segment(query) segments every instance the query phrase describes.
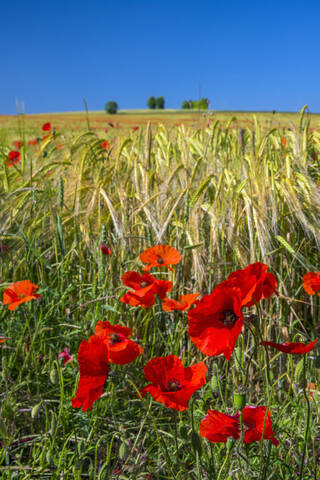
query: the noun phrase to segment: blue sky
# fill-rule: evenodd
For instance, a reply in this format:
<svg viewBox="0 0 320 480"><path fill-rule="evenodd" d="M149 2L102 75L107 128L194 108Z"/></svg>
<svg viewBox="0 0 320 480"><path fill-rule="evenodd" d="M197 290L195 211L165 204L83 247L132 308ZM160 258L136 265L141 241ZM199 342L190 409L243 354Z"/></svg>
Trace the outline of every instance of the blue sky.
<svg viewBox="0 0 320 480"><path fill-rule="evenodd" d="M320 1L272 0L201 0L195 1L183 0L92 0L18 1L2 2L0 22L0 114L16 114L15 98L24 103L26 113L82 110L85 96L90 110L103 109L106 101L115 100L122 109L145 108L149 95L164 96L167 108L179 108L183 99L198 98L200 87L202 96L209 97L213 109L238 110L270 110L295 111L307 103L312 112L320 112L320 75L319 32Z"/></svg>

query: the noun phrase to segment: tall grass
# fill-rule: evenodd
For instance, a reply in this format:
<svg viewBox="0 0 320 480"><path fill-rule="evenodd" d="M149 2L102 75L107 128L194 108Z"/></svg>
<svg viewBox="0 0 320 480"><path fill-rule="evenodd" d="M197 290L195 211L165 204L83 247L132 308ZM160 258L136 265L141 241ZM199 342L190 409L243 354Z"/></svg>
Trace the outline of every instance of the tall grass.
<svg viewBox="0 0 320 480"><path fill-rule="evenodd" d="M230 365L221 358L208 358L208 382L195 397L187 413L179 413L177 431L171 411L147 398L142 403L135 391L145 385L143 367L150 358L174 353L181 356L187 365L203 357L187 340L187 319L181 314L167 314L157 307L145 310L127 307L118 301L124 291L120 278L125 271L139 268L138 254L152 244L165 243L174 246L183 254L183 260L174 273L175 293L209 292L232 271L256 261L266 262L278 279L280 296L264 302L260 315L265 337L281 341L313 338L319 334L319 300L306 295L301 289L303 273L319 270L320 214L319 166L320 134L316 131L311 132L302 112L299 124L282 131L273 128L265 134L256 120L254 130L236 128L233 120L223 125L217 120L208 128L150 126L128 135L108 133L111 147L107 152L94 132L86 131L76 136L66 131L58 132L35 147L23 147L23 162L15 168L5 166L11 141L32 138L21 120L16 133L0 131L0 242L6 244L10 253L0 257L0 285L2 289L14 281L28 279L39 285L42 301L23 305L12 314L4 307L0 309L0 334L9 338L0 348L2 366L0 435L1 439L1 471L4 479L65 478L192 479L263 479L296 479L305 447L303 480L319 479L319 395L312 399L310 419L308 415L309 404L303 394L305 383L319 379L317 352L309 356L304 369L300 359L269 353L269 371L265 352L256 349L253 339L247 332L238 342L235 359ZM132 327L145 353L128 367L113 366L102 397L87 414L72 409L70 401L76 391L78 366L75 360L63 367L57 360L58 353L67 346L75 359L80 341L92 335L96 321L105 319ZM201 440L197 433L199 422L210 408L225 411L233 407L233 393L244 374L248 403L269 405L280 446L271 448L268 441L240 448L231 443L211 445ZM99 250L101 235L112 251L111 257L104 257Z"/></svg>

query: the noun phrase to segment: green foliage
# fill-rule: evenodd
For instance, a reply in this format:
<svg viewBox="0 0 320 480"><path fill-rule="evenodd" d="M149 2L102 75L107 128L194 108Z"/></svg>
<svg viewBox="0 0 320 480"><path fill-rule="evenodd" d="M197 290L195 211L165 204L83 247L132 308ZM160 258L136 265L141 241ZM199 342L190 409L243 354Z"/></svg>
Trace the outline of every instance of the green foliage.
<svg viewBox="0 0 320 480"><path fill-rule="evenodd" d="M105 106L105 109L106 113L111 114L116 114L118 110L118 104L114 101L108 101Z"/></svg>
<svg viewBox="0 0 320 480"><path fill-rule="evenodd" d="M201 98L199 103L200 109L207 110L209 107L209 99L205 98Z"/></svg>
<svg viewBox="0 0 320 480"><path fill-rule="evenodd" d="M182 109L196 109L207 110L209 107L209 99L205 98L201 98L199 101L195 100L188 100L190 101L184 100L182 103Z"/></svg>
<svg viewBox="0 0 320 480"><path fill-rule="evenodd" d="M161 96L156 99L156 107L159 109L164 109L165 107L165 100L163 96Z"/></svg>
<svg viewBox="0 0 320 480"><path fill-rule="evenodd" d="M147 105L149 109L156 109L157 105L156 97L152 96L148 98Z"/></svg>

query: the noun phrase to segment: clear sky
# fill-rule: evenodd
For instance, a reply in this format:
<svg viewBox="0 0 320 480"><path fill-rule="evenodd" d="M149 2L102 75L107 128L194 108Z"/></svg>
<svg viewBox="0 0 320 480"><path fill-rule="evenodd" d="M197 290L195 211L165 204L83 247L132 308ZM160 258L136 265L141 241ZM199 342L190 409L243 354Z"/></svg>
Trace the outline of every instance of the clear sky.
<svg viewBox="0 0 320 480"><path fill-rule="evenodd" d="M307 103L312 112L320 112L320 0L197 0L59 0L49 1L3 0L0 11L0 114L16 114L15 98L24 103L26 113L83 110L83 96L87 99L89 110L102 110L107 100L116 100L120 109L145 108L148 96L164 96L167 108L179 108L184 99L197 99L199 94L210 99L212 108L231 110L272 110L295 111Z"/></svg>

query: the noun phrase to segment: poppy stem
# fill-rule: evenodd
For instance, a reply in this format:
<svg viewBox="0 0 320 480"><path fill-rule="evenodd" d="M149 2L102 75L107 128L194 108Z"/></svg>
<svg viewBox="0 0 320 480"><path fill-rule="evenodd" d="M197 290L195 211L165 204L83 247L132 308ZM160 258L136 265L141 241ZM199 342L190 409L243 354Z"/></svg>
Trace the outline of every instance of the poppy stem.
<svg viewBox="0 0 320 480"><path fill-rule="evenodd" d="M255 302L256 307L259 320L255 325L255 329L256 335L254 333L257 349L260 344L260 341L263 345L265 354L266 362L265 366L263 366L263 362L260 353L260 349L258 350L259 354L259 358L261 362L261 369L265 371L264 379L266 394L267 402L269 406L270 400L269 390L270 384L270 366L268 350L267 346L263 344L263 339L261 331L262 319L262 315L261 308L259 304Z"/></svg>
<svg viewBox="0 0 320 480"><path fill-rule="evenodd" d="M178 444L178 437L177 420L178 412L174 411L173 414L174 420L175 438L176 456L176 460L177 466L178 468L180 463L179 459L179 455L178 450L179 449Z"/></svg>
<svg viewBox="0 0 320 480"><path fill-rule="evenodd" d="M150 416L153 426L154 431L156 435L159 446L161 450L163 456L166 460L169 468L173 477L173 479L176 479L176 476L173 470L172 465L171 458L168 452L166 445L163 441L159 435L159 429L149 407L147 405L147 404L146 400L142 397L140 392L139 390L133 381L129 378L128 380L134 388L135 389L138 396L143 403L147 411L147 412Z"/></svg>
<svg viewBox="0 0 320 480"><path fill-rule="evenodd" d="M222 474L225 468L226 465L227 467L227 473L228 471L228 470L230 454L235 444L236 443L232 440L233 441L228 440L227 443L227 453L223 462L218 473L217 480L220 480L224 478L228 478L225 476L226 477L221 477Z"/></svg>
<svg viewBox="0 0 320 480"><path fill-rule="evenodd" d="M303 392L307 405L307 418L305 428L305 435L301 460L299 476L300 480L304 479L303 478L303 474L305 458L306 453L307 441L309 433L310 425L310 420L311 412L310 403L306 390L307 386L306 377L306 353L303 358Z"/></svg>

